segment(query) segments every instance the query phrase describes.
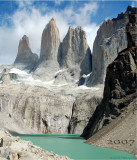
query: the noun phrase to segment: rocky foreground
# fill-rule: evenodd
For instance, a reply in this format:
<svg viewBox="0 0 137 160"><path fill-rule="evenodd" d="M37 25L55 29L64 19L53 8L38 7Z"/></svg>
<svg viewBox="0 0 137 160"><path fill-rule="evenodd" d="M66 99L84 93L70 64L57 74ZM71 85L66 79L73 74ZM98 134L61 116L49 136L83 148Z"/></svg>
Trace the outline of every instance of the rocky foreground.
<svg viewBox="0 0 137 160"><path fill-rule="evenodd" d="M53 153L51 153L42 149L41 148L34 145L29 141L26 141L22 140L18 137L14 137L10 135L7 131L1 130L0 131L0 140L1 138L0 145L0 160L33 160L69 160L71 159L65 156L60 156Z"/></svg>

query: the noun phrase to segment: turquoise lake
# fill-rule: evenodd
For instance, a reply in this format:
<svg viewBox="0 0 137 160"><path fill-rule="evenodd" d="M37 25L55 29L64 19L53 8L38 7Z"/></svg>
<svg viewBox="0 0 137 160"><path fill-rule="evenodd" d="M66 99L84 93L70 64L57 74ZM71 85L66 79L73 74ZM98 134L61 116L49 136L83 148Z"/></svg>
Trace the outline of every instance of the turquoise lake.
<svg viewBox="0 0 137 160"><path fill-rule="evenodd" d="M35 145L39 146L44 149L50 152L52 151L53 152L59 155L65 155L69 157L74 160L97 160L95 159L102 160L109 160L113 159L118 160L128 160L137 159L133 156L135 155L130 154L127 152L111 149L100 147L92 146L94 145L85 144L85 139L81 138L80 135L72 134L63 135L49 134L35 134L31 135L27 134L28 135L20 134L14 134L14 136L19 136L21 139L30 141Z"/></svg>

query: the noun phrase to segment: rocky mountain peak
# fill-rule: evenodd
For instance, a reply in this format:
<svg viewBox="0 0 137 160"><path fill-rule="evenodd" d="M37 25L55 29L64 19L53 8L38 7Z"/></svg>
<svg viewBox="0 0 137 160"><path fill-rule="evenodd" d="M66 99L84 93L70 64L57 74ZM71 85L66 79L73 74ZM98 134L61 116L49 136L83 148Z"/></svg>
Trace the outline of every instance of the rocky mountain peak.
<svg viewBox="0 0 137 160"><path fill-rule="evenodd" d="M113 61L117 56L120 51L126 48L128 44L126 30L126 26L129 21L128 15L131 13L135 12L137 8L129 6L127 9L128 10L124 13L119 14L116 18L114 18L111 20L104 21L102 25L100 27L97 33L97 35L95 39L93 47L92 60L92 73L87 84L89 86L93 86L99 84L104 84L106 73L106 69L109 64L113 62Z"/></svg>
<svg viewBox="0 0 137 160"><path fill-rule="evenodd" d="M81 26L77 26L75 29L76 31L80 31L85 32Z"/></svg>
<svg viewBox="0 0 137 160"><path fill-rule="evenodd" d="M23 54L24 52L24 50L29 50L27 51L31 52L30 44L29 43L29 39L25 34L20 41L19 43L18 52L19 54Z"/></svg>
<svg viewBox="0 0 137 160"><path fill-rule="evenodd" d="M129 15L129 23L128 23L126 28L127 30L127 35L128 43L128 47L136 46L137 48L137 14L133 13Z"/></svg>
<svg viewBox="0 0 137 160"><path fill-rule="evenodd" d="M43 59L47 61L48 60L53 60L57 61L58 52L60 44L60 37L58 27L57 27L55 18L52 18L46 26L44 30L43 29L41 44L41 46L40 57L42 61Z"/></svg>
<svg viewBox="0 0 137 160"><path fill-rule="evenodd" d="M68 31L64 39L63 38L62 49L62 66L67 68L75 70L74 72L79 75L82 70L82 74L88 74L84 72L91 72L91 56L91 52L87 43L86 36L86 34L84 30L79 26L75 28L71 26L70 26ZM83 66L82 68L81 66L83 59L84 61L83 65L84 64L87 64L87 66L85 66L85 70ZM88 55L87 57L86 55L87 53ZM86 56L86 58L84 57ZM87 62L85 62L86 60ZM88 62L89 60L90 62Z"/></svg>
<svg viewBox="0 0 137 160"><path fill-rule="evenodd" d="M133 13L137 12L137 8L136 7L128 6L126 12L129 12L129 14L135 12Z"/></svg>
<svg viewBox="0 0 137 160"><path fill-rule="evenodd" d="M73 26L69 26L69 30L74 30L74 27Z"/></svg>
<svg viewBox="0 0 137 160"><path fill-rule="evenodd" d="M52 22L53 20L56 24L56 20L53 16L51 20Z"/></svg>
<svg viewBox="0 0 137 160"><path fill-rule="evenodd" d="M15 60L14 65L18 66L16 65L18 65L19 69L20 67L23 68L21 67L28 69L32 69L36 64L38 60L38 58L37 54L32 53L29 42L29 39L25 34L20 41L19 43L17 56Z"/></svg>
<svg viewBox="0 0 137 160"><path fill-rule="evenodd" d="M39 77L43 80L51 80L53 79L55 74L59 69L58 58L58 54L59 56L61 52L60 49L60 37L58 28L56 23L56 19L54 18L52 18L46 26L43 31L42 36L41 43L40 58L39 63L34 73L34 77L39 78Z"/></svg>

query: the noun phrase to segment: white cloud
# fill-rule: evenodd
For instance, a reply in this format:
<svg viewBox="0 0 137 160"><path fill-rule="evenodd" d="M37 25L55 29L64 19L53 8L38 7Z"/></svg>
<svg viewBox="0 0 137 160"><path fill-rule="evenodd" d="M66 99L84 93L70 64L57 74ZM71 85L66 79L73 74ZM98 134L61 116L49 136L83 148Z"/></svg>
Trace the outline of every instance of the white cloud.
<svg viewBox="0 0 137 160"><path fill-rule="evenodd" d="M137 7L137 1L135 0L134 2L133 0L131 6L133 7Z"/></svg>
<svg viewBox="0 0 137 160"><path fill-rule="evenodd" d="M19 8L13 16L11 17L13 22L13 26L9 28L9 27L4 26L0 27L0 64L4 63L7 64L13 63L15 59L17 53L19 40L21 39L24 34L25 34L29 37L30 43L31 48L33 52L37 53L40 51L41 39L42 32L46 25L52 17L56 18L57 25L59 29L61 41L62 41L68 30L70 23L73 23L75 27L76 26L81 25L86 32L87 33L87 37L88 43L92 50L92 46L98 27L95 23L91 23L90 20L90 16L91 14L95 14L98 8L97 4L95 3L91 3L85 4L81 9L81 7L76 10L74 10L73 6L63 9L65 10L60 10L50 9L43 5L43 10L50 10L50 12L47 12L44 16L41 12L40 7L39 9L32 5L32 3L27 4L29 2L25 1L22 1L24 2L20 2ZM26 9L26 5L28 6L29 5L30 10Z"/></svg>
<svg viewBox="0 0 137 160"><path fill-rule="evenodd" d="M63 0L56 0L54 1L56 5L60 5L62 1Z"/></svg>
<svg viewBox="0 0 137 160"><path fill-rule="evenodd" d="M97 30L99 29L99 25L98 27L95 23L91 24L90 24L83 27L83 28L86 32L87 36L87 40L89 45L92 51L94 41L96 36Z"/></svg>

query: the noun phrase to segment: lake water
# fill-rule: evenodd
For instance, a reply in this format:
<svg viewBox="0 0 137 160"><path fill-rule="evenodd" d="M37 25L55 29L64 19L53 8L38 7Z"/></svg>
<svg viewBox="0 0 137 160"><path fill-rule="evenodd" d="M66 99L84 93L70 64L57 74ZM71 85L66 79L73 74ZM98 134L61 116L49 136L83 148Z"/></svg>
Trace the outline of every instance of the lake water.
<svg viewBox="0 0 137 160"><path fill-rule="evenodd" d="M74 134L61 135L51 134L38 134L28 135L30 134L24 135L17 135L17 134L13 136L19 136L21 139L30 141L35 145L39 146L44 149L50 152L52 151L53 152L59 155L65 155L69 157L74 160L113 160L128 160L137 159L133 156L135 155L130 154L127 152L111 149L100 147L95 146L87 144L84 143L85 140L78 135Z"/></svg>

